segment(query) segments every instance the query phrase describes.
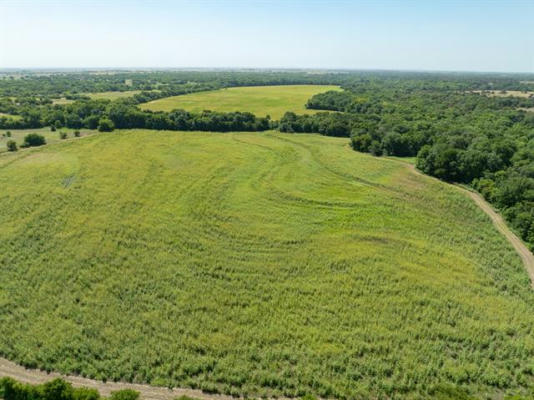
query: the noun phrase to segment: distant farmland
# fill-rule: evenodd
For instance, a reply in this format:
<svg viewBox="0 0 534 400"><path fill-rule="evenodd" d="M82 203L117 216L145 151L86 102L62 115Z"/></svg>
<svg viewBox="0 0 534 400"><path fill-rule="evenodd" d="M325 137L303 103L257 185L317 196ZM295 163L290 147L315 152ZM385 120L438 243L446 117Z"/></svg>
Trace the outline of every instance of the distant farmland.
<svg viewBox="0 0 534 400"><path fill-rule="evenodd" d="M500 398L505 393L527 392L533 385L533 293L519 257L486 216L467 196L447 184L414 173L409 165L352 151L346 139L304 134L178 132L135 130L100 134L0 156L0 327L0 355L22 365L102 379L144 382L164 386L183 386L235 395L299 397L309 393L330 399L394 399L455 398L428 395L455 386L481 398Z"/></svg>
<svg viewBox="0 0 534 400"><path fill-rule="evenodd" d="M75 129L63 128L59 129L56 131L51 131L50 128L40 128L36 129L10 130L8 129L4 130L0 130L0 153L7 151L6 145L9 140L12 140L16 142L19 147L22 143L23 144L25 136L31 133L37 133L43 136L48 144L54 143L63 140L60 137L60 132L64 132L67 133L67 138L73 138ZM91 130L85 129L79 129L80 136L86 136L95 132ZM11 137L1 136L8 131L10 131L12 136Z"/></svg>
<svg viewBox="0 0 534 400"><path fill-rule="evenodd" d="M494 90L476 90L471 92L476 93L478 93L489 96L504 97L517 97L528 98L532 96L534 96L534 92L530 91L507 90L500 90L502 91Z"/></svg>
<svg viewBox="0 0 534 400"><path fill-rule="evenodd" d="M137 94L141 93L141 90L134 90L130 91L118 91L98 92L86 94L91 98L94 99L102 99L115 100L115 99L131 97Z"/></svg>
<svg viewBox="0 0 534 400"><path fill-rule="evenodd" d="M98 99L115 100L117 99L131 97L137 94L141 93L141 90L132 90L130 91L110 91L104 92L84 93L80 93L81 95L90 97L92 99ZM63 97L63 98L53 100L53 104L69 104L75 101L74 100L70 100Z"/></svg>
<svg viewBox="0 0 534 400"><path fill-rule="evenodd" d="M286 85L284 86L263 86L237 87L170 97L156 100L139 105L143 109L157 111L170 111L174 109L183 109L193 112L200 112L206 110L225 112L242 111L250 112L258 116L270 115L274 119L280 119L287 110L300 114L309 114L316 113L316 110L309 110L305 108L306 101L315 94L331 90L341 90L338 86L316 85Z"/></svg>

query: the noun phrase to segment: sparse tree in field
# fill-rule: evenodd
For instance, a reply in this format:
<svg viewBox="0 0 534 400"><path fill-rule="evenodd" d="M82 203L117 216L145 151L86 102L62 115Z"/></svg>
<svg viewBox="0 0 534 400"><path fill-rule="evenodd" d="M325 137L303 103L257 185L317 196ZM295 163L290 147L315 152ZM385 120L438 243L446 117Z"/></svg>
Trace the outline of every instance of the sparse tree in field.
<svg viewBox="0 0 534 400"><path fill-rule="evenodd" d="M75 131L74 132L74 136L76 137L80 137L80 132L81 131L77 130Z"/></svg>
<svg viewBox="0 0 534 400"><path fill-rule="evenodd" d="M14 152L18 150L16 142L13 140L8 140L6 146L7 146L7 150L11 152Z"/></svg>
<svg viewBox="0 0 534 400"><path fill-rule="evenodd" d="M26 135L24 139L24 141L21 147L34 147L44 145L46 144L46 140L43 136L36 133L31 133L27 135Z"/></svg>
<svg viewBox="0 0 534 400"><path fill-rule="evenodd" d="M59 134L60 139L62 140L67 139L67 135L68 136L66 132L62 131Z"/></svg>
<svg viewBox="0 0 534 400"><path fill-rule="evenodd" d="M54 132L56 131L56 127L53 125L51 125L50 129L53 133Z"/></svg>
<svg viewBox="0 0 534 400"><path fill-rule="evenodd" d="M11 137L12 136L11 131L7 131L6 134L7 137Z"/></svg>

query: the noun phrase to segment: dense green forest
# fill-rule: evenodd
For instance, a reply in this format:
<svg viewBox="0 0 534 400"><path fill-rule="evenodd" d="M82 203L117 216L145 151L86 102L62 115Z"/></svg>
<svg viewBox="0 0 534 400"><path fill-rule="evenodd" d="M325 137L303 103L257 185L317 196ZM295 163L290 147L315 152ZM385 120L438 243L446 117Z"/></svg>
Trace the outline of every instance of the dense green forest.
<svg viewBox="0 0 534 400"><path fill-rule="evenodd" d="M341 71L318 73L303 71L118 71L107 72L4 73L0 78L0 129L23 129L44 127L109 130L127 128L142 128L162 130L258 131L276 128L283 132L313 132L331 136L349 137L355 150L377 155L404 156L417 156L417 167L424 172L444 180L467 184L479 191L500 210L525 241L534 247L534 143L534 96L527 95L534 91L533 75L521 74L431 73L370 71ZM318 94L308 101L307 108L326 111L311 115L288 113L278 122L241 112L223 113L209 111L192 113L181 110L154 112L139 109L138 104L165 97L235 86L274 85L280 84L339 84L344 90ZM115 100L91 99L89 93L108 91L134 91L140 91L130 97ZM515 90L527 94L522 97L489 95L489 91ZM67 104L55 104L55 98L72 100Z"/></svg>

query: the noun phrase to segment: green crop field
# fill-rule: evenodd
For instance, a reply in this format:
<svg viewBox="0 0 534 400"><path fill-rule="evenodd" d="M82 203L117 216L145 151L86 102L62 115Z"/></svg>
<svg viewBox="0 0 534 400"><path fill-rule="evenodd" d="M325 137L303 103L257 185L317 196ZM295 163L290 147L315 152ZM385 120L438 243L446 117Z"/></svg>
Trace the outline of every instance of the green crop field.
<svg viewBox="0 0 534 400"><path fill-rule="evenodd" d="M23 119L22 118L22 117L18 115L14 115L0 112L0 118L3 117L10 119L17 120Z"/></svg>
<svg viewBox="0 0 534 400"><path fill-rule="evenodd" d="M142 92L141 90L132 90L130 91L111 91L103 92L85 93L81 93L82 95L90 97L91 99L100 100L98 99L113 100L124 98L131 97ZM53 100L53 104L62 105L68 104L72 104L75 100L70 100L63 97L61 98Z"/></svg>
<svg viewBox="0 0 534 400"><path fill-rule="evenodd" d="M300 114L309 114L317 112L316 110L309 110L305 108L306 101L316 94L332 90L340 90L339 86L315 85L287 85L285 86L260 86L227 88L213 91L202 92L159 99L139 105L142 109L156 111L171 111L175 109L182 109L193 112L200 112L206 110L225 112L243 111L250 112L260 117L269 115L274 119L280 119L287 110Z"/></svg>
<svg viewBox="0 0 534 400"><path fill-rule="evenodd" d="M518 256L479 208L455 188L412 172L408 164L354 152L343 139L301 134L138 131L106 133L0 156L0 355L27 366L74 373L101 379L147 382L155 385L188 386L215 392L248 395L300 396L309 392L326 398L427 398L454 385L479 397L499 398L512 390L527 393L534 387L534 293Z"/></svg>
<svg viewBox="0 0 534 400"><path fill-rule="evenodd" d="M131 97L137 94L141 93L141 90L133 90L129 91L114 91L102 92L88 93L87 95L92 99L100 99L115 100L120 98L124 98Z"/></svg>
<svg viewBox="0 0 534 400"><path fill-rule="evenodd" d="M60 132L66 132L69 139L74 137L74 133L75 129L65 128L58 129L57 131L51 131L50 128L40 128L36 129L12 129L0 130L0 153L7 151L6 145L8 140L14 140L17 144L19 146L24 142L24 138L27 134L32 133L37 133L45 137L47 143L51 144L60 141ZM80 136L86 136L95 132L94 130L80 129ZM3 136L2 134L8 133L8 131L12 133L12 137Z"/></svg>

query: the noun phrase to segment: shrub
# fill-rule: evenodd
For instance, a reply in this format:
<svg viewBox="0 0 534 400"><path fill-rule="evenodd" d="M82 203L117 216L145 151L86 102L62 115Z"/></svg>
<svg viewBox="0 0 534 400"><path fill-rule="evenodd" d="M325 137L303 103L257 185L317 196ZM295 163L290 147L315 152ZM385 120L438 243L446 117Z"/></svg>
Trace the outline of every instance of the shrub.
<svg viewBox="0 0 534 400"><path fill-rule="evenodd" d="M53 133L54 132L56 131L56 127L53 125L51 125L50 129Z"/></svg>
<svg viewBox="0 0 534 400"><path fill-rule="evenodd" d="M31 133L27 135L26 135L24 139L24 142L21 147L34 147L43 145L47 144L45 138L41 135L35 133Z"/></svg>
<svg viewBox="0 0 534 400"><path fill-rule="evenodd" d="M11 152L17 151L17 145L15 141L11 140L8 140L6 146L7 146L7 150Z"/></svg>
<svg viewBox="0 0 534 400"><path fill-rule="evenodd" d="M101 118L98 125L98 130L101 132L109 132L114 130L114 124L110 119L106 118Z"/></svg>
<svg viewBox="0 0 534 400"><path fill-rule="evenodd" d="M61 379L57 378L44 384L42 390L43 396L43 400L72 400L73 396L73 389L71 384Z"/></svg>
<svg viewBox="0 0 534 400"><path fill-rule="evenodd" d="M62 131L62 132L59 133L59 136L61 140L67 139L68 136L67 133Z"/></svg>
<svg viewBox="0 0 534 400"><path fill-rule="evenodd" d="M0 379L0 398L7 400L98 400L102 399L97 390L86 388L73 388L71 384L59 378L53 380L41 385L31 385L21 383L7 377ZM136 391L125 391L115 392L119 395L124 392L128 392L125 397L113 397L113 393L111 399L116 400L137 400L139 395Z"/></svg>
<svg viewBox="0 0 534 400"><path fill-rule="evenodd" d="M110 400L138 400L139 398L139 392L130 389L126 389L124 390L113 392L111 393Z"/></svg>
<svg viewBox="0 0 534 400"><path fill-rule="evenodd" d="M80 137L80 132L81 131L77 130L75 131L74 132L74 136L76 137Z"/></svg>
<svg viewBox="0 0 534 400"><path fill-rule="evenodd" d="M12 136L11 131L7 131L6 134L7 137L11 137Z"/></svg>

